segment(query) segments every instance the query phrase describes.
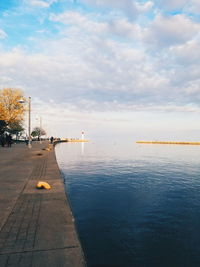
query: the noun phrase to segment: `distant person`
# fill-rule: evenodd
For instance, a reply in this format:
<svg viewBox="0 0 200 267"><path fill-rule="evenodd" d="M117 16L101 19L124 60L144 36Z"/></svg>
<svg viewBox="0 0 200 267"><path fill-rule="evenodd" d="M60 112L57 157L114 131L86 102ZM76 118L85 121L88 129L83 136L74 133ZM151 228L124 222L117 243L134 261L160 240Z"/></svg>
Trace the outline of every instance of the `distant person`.
<svg viewBox="0 0 200 267"><path fill-rule="evenodd" d="M5 145L5 140L6 142L5 137L3 133L1 136L0 134L0 143L3 148Z"/></svg>
<svg viewBox="0 0 200 267"><path fill-rule="evenodd" d="M53 144L54 139L53 135L50 139L51 144Z"/></svg>
<svg viewBox="0 0 200 267"><path fill-rule="evenodd" d="M29 141L28 136L26 136L25 141L26 145L28 146Z"/></svg>
<svg viewBox="0 0 200 267"><path fill-rule="evenodd" d="M8 147L9 145L9 136L6 132L5 137L5 142L7 145Z"/></svg>
<svg viewBox="0 0 200 267"><path fill-rule="evenodd" d="M10 133L7 137L7 143L8 147L11 147L12 143L12 135Z"/></svg>

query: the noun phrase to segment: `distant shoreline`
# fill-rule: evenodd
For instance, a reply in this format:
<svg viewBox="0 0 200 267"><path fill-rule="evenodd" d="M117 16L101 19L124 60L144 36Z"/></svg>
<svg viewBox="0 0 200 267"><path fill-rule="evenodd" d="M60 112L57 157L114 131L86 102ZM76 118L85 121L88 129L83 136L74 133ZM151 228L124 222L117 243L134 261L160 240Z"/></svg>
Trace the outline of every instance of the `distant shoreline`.
<svg viewBox="0 0 200 267"><path fill-rule="evenodd" d="M178 145L200 145L200 142L184 142L168 141L136 141L136 143L141 144L163 144Z"/></svg>

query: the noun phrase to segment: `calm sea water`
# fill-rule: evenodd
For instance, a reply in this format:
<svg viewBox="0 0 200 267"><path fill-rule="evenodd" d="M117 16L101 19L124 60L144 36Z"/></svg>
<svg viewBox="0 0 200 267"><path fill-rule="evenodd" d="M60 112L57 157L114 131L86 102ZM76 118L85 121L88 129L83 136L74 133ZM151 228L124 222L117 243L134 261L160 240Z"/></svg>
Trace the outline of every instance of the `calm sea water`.
<svg viewBox="0 0 200 267"><path fill-rule="evenodd" d="M64 143L56 146L56 153L58 162L64 177L67 192L69 196L79 235L86 257L88 266L134 266L176 266L200 266L200 146L147 145L138 145L131 141L118 140L114 141L103 140L105 142L75 143Z"/></svg>

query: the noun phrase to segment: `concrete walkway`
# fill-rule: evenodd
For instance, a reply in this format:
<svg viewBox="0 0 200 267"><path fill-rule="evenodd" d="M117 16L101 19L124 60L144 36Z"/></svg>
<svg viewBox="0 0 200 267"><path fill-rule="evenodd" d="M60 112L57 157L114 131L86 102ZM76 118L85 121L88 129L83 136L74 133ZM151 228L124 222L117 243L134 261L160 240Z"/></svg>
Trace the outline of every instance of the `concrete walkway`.
<svg viewBox="0 0 200 267"><path fill-rule="evenodd" d="M74 225L74 219L71 213L70 207L65 194L63 181L58 168L53 148L51 151L44 150L48 145L47 141L42 144L35 142L30 150L25 144L15 144L12 148L0 147L0 267L10 267L14 266L19 267L65 267L80 267L85 266L84 258ZM36 189L36 185L39 180L46 181L52 186L52 190Z"/></svg>

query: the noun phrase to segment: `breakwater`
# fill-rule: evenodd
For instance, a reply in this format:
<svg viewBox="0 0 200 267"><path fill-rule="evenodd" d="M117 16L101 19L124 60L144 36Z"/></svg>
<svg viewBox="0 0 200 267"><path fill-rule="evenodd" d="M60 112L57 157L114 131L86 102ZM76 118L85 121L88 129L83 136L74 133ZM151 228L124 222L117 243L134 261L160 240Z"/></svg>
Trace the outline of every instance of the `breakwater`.
<svg viewBox="0 0 200 267"><path fill-rule="evenodd" d="M136 143L141 144L163 144L178 145L200 145L200 142L185 142L169 141L136 141Z"/></svg>

